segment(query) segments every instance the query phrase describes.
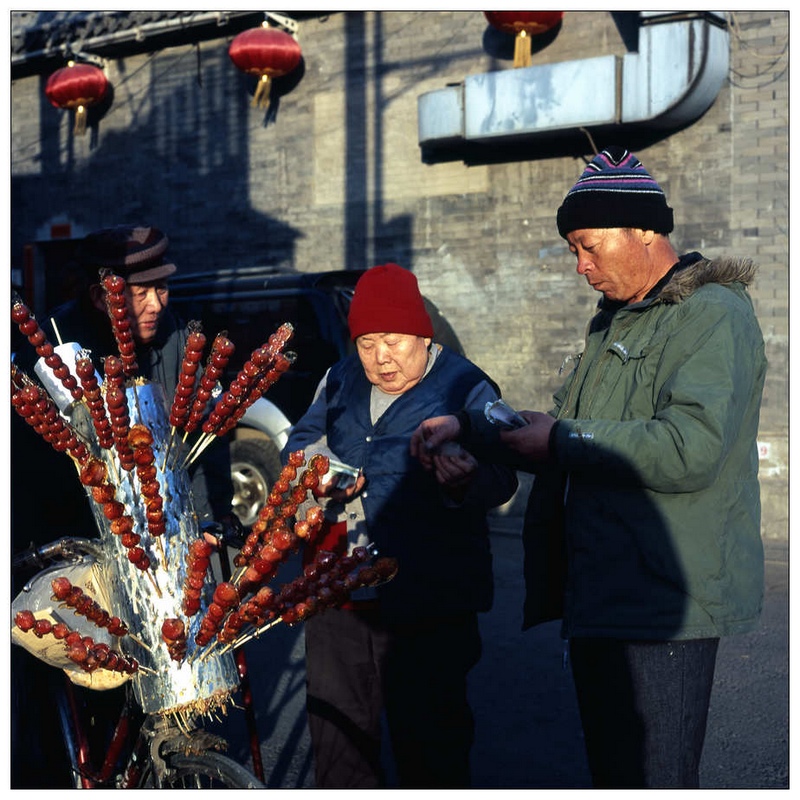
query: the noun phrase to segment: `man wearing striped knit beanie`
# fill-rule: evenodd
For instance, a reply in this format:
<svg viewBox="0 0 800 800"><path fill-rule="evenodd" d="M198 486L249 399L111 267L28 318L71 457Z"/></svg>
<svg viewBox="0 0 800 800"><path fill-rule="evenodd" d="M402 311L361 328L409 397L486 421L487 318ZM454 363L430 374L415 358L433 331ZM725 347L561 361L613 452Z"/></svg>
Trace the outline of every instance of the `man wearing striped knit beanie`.
<svg viewBox="0 0 800 800"><path fill-rule="evenodd" d="M763 566L756 438L766 364L763 339L748 290L756 270L749 260L726 258L708 260L695 251L679 257L669 240L674 218L663 191L632 152L609 146L592 159L557 211L557 227L576 259L578 273L602 296L587 331L584 348L549 412L520 411L526 426L500 433L474 412L425 420L412 437L412 450L424 463L443 441L455 439L468 449L498 439L535 477L525 519L525 629L559 617L568 643L590 770L596 788L690 788L699 786L699 769L720 636L749 632L757 625L763 597Z"/></svg>
<svg viewBox="0 0 800 800"><path fill-rule="evenodd" d="M583 228L630 228L651 229L657 233L668 234L673 230L673 210L668 207L663 190L644 168L638 158L624 148L610 147L596 156L586 168L577 182L568 193L556 216L560 235L565 238L570 231Z"/></svg>

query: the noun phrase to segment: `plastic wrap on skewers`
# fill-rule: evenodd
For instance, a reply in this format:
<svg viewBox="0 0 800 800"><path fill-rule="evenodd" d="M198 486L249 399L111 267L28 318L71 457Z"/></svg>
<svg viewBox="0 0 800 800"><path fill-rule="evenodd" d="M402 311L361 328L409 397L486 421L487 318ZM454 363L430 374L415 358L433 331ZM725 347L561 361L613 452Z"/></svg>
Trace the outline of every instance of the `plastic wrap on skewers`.
<svg viewBox="0 0 800 800"><path fill-rule="evenodd" d="M516 411L504 401L501 398L487 403L484 410L484 414L489 422L505 430L514 430L525 426L529 423Z"/></svg>

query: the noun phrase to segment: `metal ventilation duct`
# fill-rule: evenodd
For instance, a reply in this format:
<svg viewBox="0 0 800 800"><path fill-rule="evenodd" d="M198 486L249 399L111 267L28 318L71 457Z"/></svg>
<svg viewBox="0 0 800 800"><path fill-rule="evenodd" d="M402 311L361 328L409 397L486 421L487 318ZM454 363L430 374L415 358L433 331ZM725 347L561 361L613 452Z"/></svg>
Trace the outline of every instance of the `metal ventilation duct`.
<svg viewBox="0 0 800 800"><path fill-rule="evenodd" d="M557 132L615 127L661 129L676 129L698 118L712 105L727 76L729 64L729 34L724 16L716 12L694 12L672 13L640 12L639 50L622 56L606 56L488 73L467 77L463 83L421 95L418 99L418 140L423 151L447 150L468 143L500 145L553 136Z"/></svg>

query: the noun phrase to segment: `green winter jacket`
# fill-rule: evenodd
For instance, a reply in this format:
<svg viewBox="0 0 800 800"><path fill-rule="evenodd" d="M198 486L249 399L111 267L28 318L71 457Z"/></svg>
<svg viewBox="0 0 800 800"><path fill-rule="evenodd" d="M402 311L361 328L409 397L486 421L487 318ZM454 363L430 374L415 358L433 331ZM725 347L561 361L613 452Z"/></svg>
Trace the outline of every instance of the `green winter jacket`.
<svg viewBox="0 0 800 800"><path fill-rule="evenodd" d="M760 615L764 587L756 436L766 367L763 339L747 289L756 269L749 261L722 260L711 262L693 253L681 259L655 296L625 307L602 302L588 329L583 355L555 399L552 451L559 468L537 475L531 493L524 532L527 588L524 628L562 615L564 638L593 636L626 639L683 639L713 637L751 630ZM558 583L560 564L567 568L563 596Z"/></svg>

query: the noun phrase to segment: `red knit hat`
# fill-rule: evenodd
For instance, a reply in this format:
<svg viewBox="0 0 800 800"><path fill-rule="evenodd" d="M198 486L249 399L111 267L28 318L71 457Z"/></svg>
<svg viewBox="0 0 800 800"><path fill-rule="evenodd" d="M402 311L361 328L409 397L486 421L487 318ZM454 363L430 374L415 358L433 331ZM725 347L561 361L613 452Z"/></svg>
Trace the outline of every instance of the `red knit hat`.
<svg viewBox="0 0 800 800"><path fill-rule="evenodd" d="M433 328L414 274L394 263L388 263L368 269L357 282L350 308L348 320L352 340L366 333L401 333L433 338Z"/></svg>

